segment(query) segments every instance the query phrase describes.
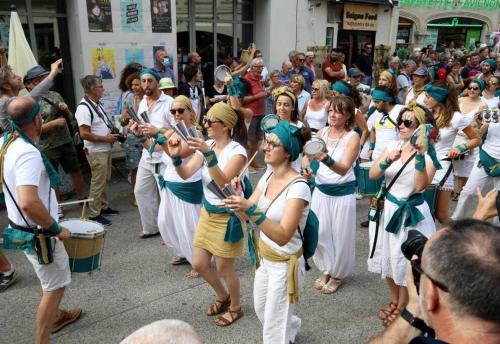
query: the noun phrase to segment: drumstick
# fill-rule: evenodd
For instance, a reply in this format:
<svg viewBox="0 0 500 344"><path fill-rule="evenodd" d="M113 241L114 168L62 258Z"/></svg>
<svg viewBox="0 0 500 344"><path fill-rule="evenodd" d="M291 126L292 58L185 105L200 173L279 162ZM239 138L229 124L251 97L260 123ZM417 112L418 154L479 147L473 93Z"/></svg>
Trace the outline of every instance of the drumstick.
<svg viewBox="0 0 500 344"><path fill-rule="evenodd" d="M84 199L73 201L63 202L59 203L60 206L64 206L83 203L90 202L91 202L95 199L91 198L86 198L88 199Z"/></svg>
<svg viewBox="0 0 500 344"><path fill-rule="evenodd" d="M258 149L251 158L244 167L243 169L240 173L238 177L238 179L241 179L245 172L248 168L255 158L258 152Z"/></svg>
<svg viewBox="0 0 500 344"><path fill-rule="evenodd" d="M81 215L81 219L85 221L86 219L86 208L87 202L83 202L82 212Z"/></svg>

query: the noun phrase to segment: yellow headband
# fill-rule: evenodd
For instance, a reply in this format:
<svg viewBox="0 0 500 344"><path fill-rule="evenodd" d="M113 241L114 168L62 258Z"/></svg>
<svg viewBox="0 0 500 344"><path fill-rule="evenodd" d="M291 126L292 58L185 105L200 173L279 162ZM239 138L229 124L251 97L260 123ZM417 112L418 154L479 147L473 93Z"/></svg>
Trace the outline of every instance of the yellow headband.
<svg viewBox="0 0 500 344"><path fill-rule="evenodd" d="M218 102L210 108L207 114L207 118L210 120L219 120L223 122L226 126L230 128L234 128L238 121L238 116L236 112L227 104L223 102Z"/></svg>
<svg viewBox="0 0 500 344"><path fill-rule="evenodd" d="M284 86L276 88L273 92L273 96L277 99L281 94L285 94L290 97L292 101L292 105L295 106L296 100L296 96L286 87Z"/></svg>
<svg viewBox="0 0 500 344"><path fill-rule="evenodd" d="M382 73L381 71L380 77L384 76L392 83L393 76L389 71L385 70Z"/></svg>
<svg viewBox="0 0 500 344"><path fill-rule="evenodd" d="M183 95L178 95L174 100L174 102L178 102L182 104L185 108L191 112L194 112L192 106L191 100L185 96Z"/></svg>

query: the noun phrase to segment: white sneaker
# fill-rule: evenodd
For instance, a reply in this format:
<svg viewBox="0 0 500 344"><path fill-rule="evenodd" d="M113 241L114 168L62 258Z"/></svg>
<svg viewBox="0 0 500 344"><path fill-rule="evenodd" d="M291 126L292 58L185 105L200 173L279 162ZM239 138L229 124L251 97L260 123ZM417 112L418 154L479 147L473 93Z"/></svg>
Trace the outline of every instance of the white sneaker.
<svg viewBox="0 0 500 344"><path fill-rule="evenodd" d="M355 195L354 193L356 200L360 200L363 199L363 195L358 192L355 192Z"/></svg>
<svg viewBox="0 0 500 344"><path fill-rule="evenodd" d="M58 205L58 215L59 219L63 218L65 216L63 212L62 206L60 205Z"/></svg>

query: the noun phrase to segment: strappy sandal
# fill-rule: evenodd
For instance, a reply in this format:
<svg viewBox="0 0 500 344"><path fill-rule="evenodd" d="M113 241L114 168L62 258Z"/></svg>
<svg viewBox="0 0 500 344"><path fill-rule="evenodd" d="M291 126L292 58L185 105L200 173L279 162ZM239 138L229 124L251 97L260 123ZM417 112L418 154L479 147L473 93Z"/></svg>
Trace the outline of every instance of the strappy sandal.
<svg viewBox="0 0 500 344"><path fill-rule="evenodd" d="M328 279L326 283L323 278L324 277L319 277L321 278L316 279L314 283L314 288L318 290L320 290L325 286L328 281Z"/></svg>
<svg viewBox="0 0 500 344"><path fill-rule="evenodd" d="M230 298L229 294L225 300L216 300L214 304L211 305L207 311L207 316L212 316L217 315L221 313L229 308L231 302Z"/></svg>
<svg viewBox="0 0 500 344"><path fill-rule="evenodd" d="M397 308L397 304L390 302L388 306L384 308L382 308L378 311L378 315L379 319L385 321Z"/></svg>
<svg viewBox="0 0 500 344"><path fill-rule="evenodd" d="M323 287L320 291L324 294L331 294L335 292L339 289L342 284L341 279L331 278Z"/></svg>
<svg viewBox="0 0 500 344"><path fill-rule="evenodd" d="M397 318L400 313L399 309L395 309L384 321L383 319L383 326L386 327L390 326L393 321Z"/></svg>
<svg viewBox="0 0 500 344"><path fill-rule="evenodd" d="M244 315L243 311L241 307L237 310L233 311L229 309L226 313L215 320L215 323L217 326L224 327L228 326L232 324L239 319ZM229 320L224 316L229 313L230 320Z"/></svg>
<svg viewBox="0 0 500 344"><path fill-rule="evenodd" d="M191 278L197 278L201 275L197 271L193 269L189 271L186 275L186 277Z"/></svg>

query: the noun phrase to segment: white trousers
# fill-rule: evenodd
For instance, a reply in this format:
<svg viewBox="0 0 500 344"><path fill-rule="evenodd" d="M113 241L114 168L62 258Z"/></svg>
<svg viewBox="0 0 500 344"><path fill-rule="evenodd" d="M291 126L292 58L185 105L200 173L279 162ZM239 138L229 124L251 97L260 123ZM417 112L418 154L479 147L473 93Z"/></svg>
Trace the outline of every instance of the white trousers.
<svg viewBox="0 0 500 344"><path fill-rule="evenodd" d="M298 316L294 315L294 305L288 302L287 284L288 278L288 265L285 263L278 263L272 262L262 259L259 268L256 272L254 283L254 307L258 318L263 326L263 344L288 344L295 341L295 338L301 326L301 320ZM304 281L305 264L302 256L299 261L299 289L301 292Z"/></svg>
<svg viewBox="0 0 500 344"><path fill-rule="evenodd" d="M473 202L476 197L476 191L477 187L481 188L483 193L490 191L491 186L484 191L485 187L492 183L497 190L500 190L500 177L492 177L487 174L482 166L478 167L479 158L478 156L467 182L462 190L456 207L452 217L453 220L457 220L466 217L470 217L473 213L476 207L471 207L471 204L476 204Z"/></svg>
<svg viewBox="0 0 500 344"><path fill-rule="evenodd" d="M160 201L159 188L157 179L158 175L156 172L162 175L165 168L165 164L159 164L158 167L154 164L146 162L142 157L138 168L134 192L140 214L142 229L144 234L154 234L159 232L158 223L158 212ZM154 171L156 167L159 171Z"/></svg>

